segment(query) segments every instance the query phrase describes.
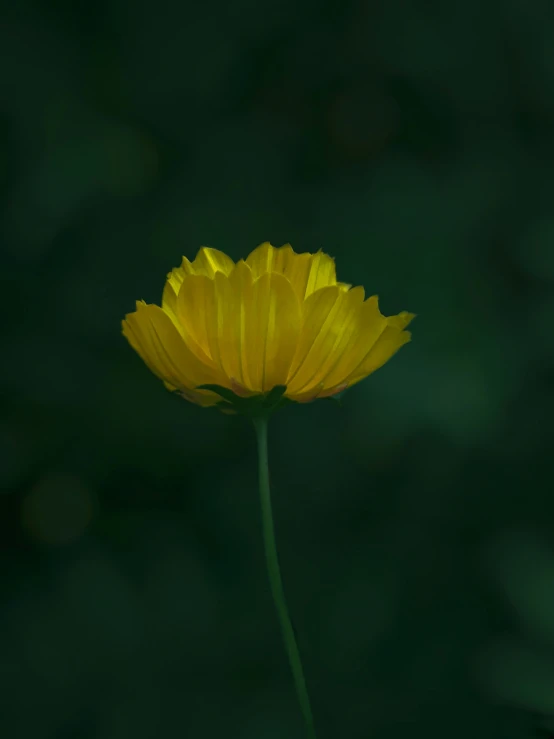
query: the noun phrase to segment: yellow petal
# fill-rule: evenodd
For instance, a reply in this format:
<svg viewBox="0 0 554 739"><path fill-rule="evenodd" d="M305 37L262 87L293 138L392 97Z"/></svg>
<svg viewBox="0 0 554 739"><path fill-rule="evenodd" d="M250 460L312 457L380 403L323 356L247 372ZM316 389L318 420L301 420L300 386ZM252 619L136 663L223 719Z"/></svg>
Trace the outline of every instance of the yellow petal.
<svg viewBox="0 0 554 739"><path fill-rule="evenodd" d="M289 281L282 275L275 273L266 273L253 282L251 290L241 295L239 311L243 325L240 342L228 348L235 360L240 351L242 367L242 377L247 388L256 392L267 392L276 386L285 384L296 348L300 329L300 306L298 298Z"/></svg>
<svg viewBox="0 0 554 739"><path fill-rule="evenodd" d="M186 275L201 275L213 279L216 272L230 273L234 267L234 261L221 251L208 247L201 247L194 261L190 262L187 258L183 256L181 266L173 269L167 276L162 298L162 308L171 315L176 313L176 300Z"/></svg>
<svg viewBox="0 0 554 739"><path fill-rule="evenodd" d="M184 256L181 267L186 274L192 274L203 275L213 280L216 273L221 272L228 276L234 267L234 263L232 259L223 252L210 247L201 247L196 257L192 263Z"/></svg>
<svg viewBox="0 0 554 739"><path fill-rule="evenodd" d="M309 274L312 255L306 253L297 255L289 244L276 248L268 242L264 242L248 255L245 263L250 267L254 280L269 272L276 272L286 276L293 286L301 299L303 299Z"/></svg>
<svg viewBox="0 0 554 739"><path fill-rule="evenodd" d="M136 351L147 366L159 379L164 379L163 374L163 368L158 366L156 353L153 348L148 334L144 329L144 321L140 320L139 313L142 309L143 302L137 300L136 305L137 311L127 314L122 322L122 331L132 348ZM171 389L175 390L175 386L171 385Z"/></svg>
<svg viewBox="0 0 554 739"><path fill-rule="evenodd" d="M305 297L322 288L327 286L336 285L336 272L334 260L328 255L320 251L312 256L310 271L306 288Z"/></svg>
<svg viewBox="0 0 554 739"><path fill-rule="evenodd" d="M208 364L219 366L219 354L217 350L214 357L214 337L209 335L209 325L211 330L212 313L215 309L215 281L203 275L190 275L185 278L176 301L176 317L185 342L201 361Z"/></svg>
<svg viewBox="0 0 554 739"><path fill-rule="evenodd" d="M176 305L177 297L185 275L184 271L180 266L179 268L175 268L168 274L162 295L162 308L173 318L176 313Z"/></svg>
<svg viewBox="0 0 554 739"><path fill-rule="evenodd" d="M213 367L217 372L224 374L221 361L220 345L225 339L225 315L229 307L229 299L222 294L228 279L222 271L216 271L213 279L201 274L186 275L177 300L177 318L182 330L185 341L199 359Z"/></svg>
<svg viewBox="0 0 554 739"><path fill-rule="evenodd" d="M302 307L302 325L297 350L293 359L287 381L287 396L289 397L304 389L306 385L315 375L317 371L317 363L321 358L319 347L325 342L329 343L330 339L329 332L333 332L336 328L333 323L340 308L341 298L345 293L336 285L323 288L312 294L307 298Z"/></svg>
<svg viewBox="0 0 554 739"><path fill-rule="evenodd" d="M279 248L273 247L268 241L260 245L247 257L246 262L249 266L255 279L267 272L277 272L284 275L293 286L299 298L303 300L317 290L323 287L337 284L334 260L328 255L322 252L314 254L306 253L295 253L289 243ZM340 283L345 290L351 286Z"/></svg>
<svg viewBox="0 0 554 739"><path fill-rule="evenodd" d="M336 367L358 326L360 312L364 297L364 291L361 286L346 292L338 286L326 288L315 293L306 301L305 306L313 316L307 315L308 333L303 332L300 344L304 350L308 348L307 342L312 341L307 354L299 366L296 375L289 381L288 392L295 395L308 393L319 386L323 389L326 377ZM329 311L326 301L332 304ZM327 298L322 294L329 293ZM317 335L313 333L317 327ZM317 299L321 293L321 300ZM317 310L319 316L315 315Z"/></svg>
<svg viewBox="0 0 554 739"><path fill-rule="evenodd" d="M229 278L221 272L216 273L213 280L200 275L186 276L177 303L178 320L182 327L185 340L197 356L224 374L226 379L224 385L240 395L252 392L264 392L279 384L284 384L296 345L300 324L300 308L298 299L290 283L281 274L267 273L254 282L249 266L244 262L238 263Z"/></svg>
<svg viewBox="0 0 554 739"><path fill-rule="evenodd" d="M225 362L225 369L232 381L236 383L235 392L240 395L243 388L249 389L253 387L249 371L248 350L251 343L251 322L248 318L248 314L254 302L253 276L250 268L243 260L239 260L229 278L231 290L231 304L228 311L228 344L223 355Z"/></svg>
<svg viewBox="0 0 554 739"><path fill-rule="evenodd" d="M329 371L324 379L324 386L325 390L337 387L345 383L347 378L358 368L387 326L387 320L381 313L378 306L378 296L371 296L361 305L350 334L341 354L336 363Z"/></svg>
<svg viewBox="0 0 554 739"><path fill-rule="evenodd" d="M383 365L405 344L411 340L411 333L402 329L408 325L415 316L406 312L404 312L398 315L386 318L387 324L384 330L367 355L361 363L347 380L349 386L353 385L378 369Z"/></svg>
<svg viewBox="0 0 554 739"><path fill-rule="evenodd" d="M245 261L250 268L254 279L257 279L265 273L273 271L284 274L287 268L288 264L292 261L294 253L289 244L279 248L274 247L268 242L263 242L248 255Z"/></svg>
<svg viewBox="0 0 554 739"><path fill-rule="evenodd" d="M224 384L224 376L202 363L189 349L170 318L160 307L139 302L135 313L128 314L123 324L124 333L129 339L131 344L156 375L178 390L191 390L201 384Z"/></svg>
<svg viewBox="0 0 554 739"><path fill-rule="evenodd" d="M177 299L177 316L187 343L196 354L207 356L207 361L215 367L223 374L227 375L223 368L221 360L221 346L225 340L226 324L230 307L229 298L230 287L227 277L219 270L212 279L202 274L192 274L186 277Z"/></svg>
<svg viewBox="0 0 554 739"><path fill-rule="evenodd" d="M417 315L404 311L399 314L387 318L387 322L389 326L402 330L408 325L409 325L416 316Z"/></svg>
<svg viewBox="0 0 554 739"><path fill-rule="evenodd" d="M226 376L229 384L230 378L227 371L229 347L229 325L233 319L230 313L232 306L231 286L228 277L219 271L212 282L212 291L204 307L208 345L212 359Z"/></svg>

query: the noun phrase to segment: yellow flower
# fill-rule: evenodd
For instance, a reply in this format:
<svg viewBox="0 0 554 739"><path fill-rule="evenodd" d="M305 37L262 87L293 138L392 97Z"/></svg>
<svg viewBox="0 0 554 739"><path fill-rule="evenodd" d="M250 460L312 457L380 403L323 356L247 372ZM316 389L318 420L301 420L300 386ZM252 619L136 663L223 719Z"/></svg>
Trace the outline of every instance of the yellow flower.
<svg viewBox="0 0 554 739"><path fill-rule="evenodd" d="M400 347L410 340L410 333L404 330L415 315L405 312L386 318L379 312L377 295L364 300L364 289L337 282L334 260L325 253L295 253L289 244L278 248L263 242L244 260L234 263L225 253L203 246L193 262L184 257L181 266L168 273L161 306L137 302L136 311L127 315L122 323L124 335L153 373L163 380L167 388L200 405L207 406L221 402L220 395L199 386L217 385L245 397L264 394L278 386L286 386L284 397L301 403L335 395L363 379L387 362Z"/></svg>

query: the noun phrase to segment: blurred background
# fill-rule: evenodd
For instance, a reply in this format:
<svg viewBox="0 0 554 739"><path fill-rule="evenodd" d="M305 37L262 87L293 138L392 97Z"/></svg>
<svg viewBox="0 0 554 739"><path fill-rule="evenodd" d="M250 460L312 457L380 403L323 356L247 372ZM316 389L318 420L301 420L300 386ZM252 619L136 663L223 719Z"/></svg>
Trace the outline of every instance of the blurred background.
<svg viewBox="0 0 554 739"><path fill-rule="evenodd" d="M3 11L1 84L2 294L7 311L2 340L0 450L0 735L5 739L304 738L304 732L268 588L260 531L254 435L247 421L190 405L165 391L121 337L120 321L139 298L159 303L166 272L206 244L239 259L264 240L335 256L340 279L379 294L383 312L414 311L413 342L337 404L331 401L286 408L271 421L270 454L276 527L284 581L306 671L320 739L548 738L554 712L554 510L551 424L554 416L554 177L554 7L545 0L439 2L435 0L273 0L208 3L20 0Z"/></svg>

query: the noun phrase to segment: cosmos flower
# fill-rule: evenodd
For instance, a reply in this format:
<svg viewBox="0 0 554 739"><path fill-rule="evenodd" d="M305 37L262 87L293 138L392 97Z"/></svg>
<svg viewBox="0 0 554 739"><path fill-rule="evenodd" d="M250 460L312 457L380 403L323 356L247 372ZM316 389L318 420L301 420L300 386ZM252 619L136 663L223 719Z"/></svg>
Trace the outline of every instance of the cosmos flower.
<svg viewBox="0 0 554 739"><path fill-rule="evenodd" d="M123 322L123 334L153 373L163 380L167 388L202 406L208 406L223 402L221 395L205 386L224 388L240 398L265 395L279 386L285 399L301 403L336 395L351 387L385 364L411 336L405 329L415 315L405 312L388 318L380 313L377 296L365 297L363 288L337 282L334 259L324 253L295 253L289 244L278 248L264 242L245 259L235 263L224 252L203 246L192 263L184 256L181 266L168 273L161 306L138 301L135 312L127 314Z"/></svg>
<svg viewBox="0 0 554 739"><path fill-rule="evenodd" d="M218 405L222 411L244 413L252 418L257 440L260 497L265 552L269 581L308 739L317 739L301 658L287 607L277 554L270 495L268 452L268 420L270 412L281 404L292 401L301 403L338 395L384 365L402 345L410 340L410 333L404 330L414 316L406 312L387 318L380 313L376 295L365 299L364 288L337 282L333 258L324 253L295 253L289 244L278 248L263 242L246 259L235 263L223 252L203 246L192 263L184 257L181 266L168 273L161 306L138 302L135 310L123 319L123 334L155 375L172 391L201 406Z"/></svg>

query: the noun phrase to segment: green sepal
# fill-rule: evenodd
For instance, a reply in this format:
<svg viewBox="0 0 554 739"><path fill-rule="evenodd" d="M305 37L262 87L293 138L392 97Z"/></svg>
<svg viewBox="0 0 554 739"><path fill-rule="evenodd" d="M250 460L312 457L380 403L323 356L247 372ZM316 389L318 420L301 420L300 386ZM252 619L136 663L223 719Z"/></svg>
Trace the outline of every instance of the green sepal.
<svg viewBox="0 0 554 739"><path fill-rule="evenodd" d="M284 395L287 386L277 386L271 389L269 392L248 397L239 396L229 389L218 385L207 384L199 386L197 389L208 390L217 394L224 400L220 403L215 406L224 409L233 409L237 414L245 415L252 418L255 417L266 416L290 402Z"/></svg>
<svg viewBox="0 0 554 739"><path fill-rule="evenodd" d="M284 397L287 387L285 386L276 386L263 396L262 404L265 411L271 412L291 401Z"/></svg>
<svg viewBox="0 0 554 739"><path fill-rule="evenodd" d="M211 391L217 394L229 403L233 404L235 400L240 398L229 389L218 385L206 384L197 387L196 389L202 389ZM241 397L240 400L244 400Z"/></svg>

